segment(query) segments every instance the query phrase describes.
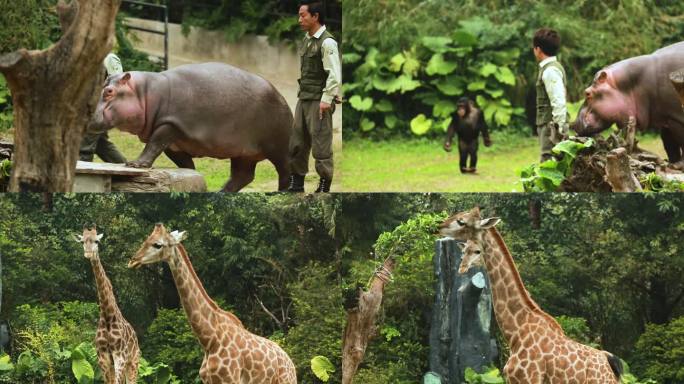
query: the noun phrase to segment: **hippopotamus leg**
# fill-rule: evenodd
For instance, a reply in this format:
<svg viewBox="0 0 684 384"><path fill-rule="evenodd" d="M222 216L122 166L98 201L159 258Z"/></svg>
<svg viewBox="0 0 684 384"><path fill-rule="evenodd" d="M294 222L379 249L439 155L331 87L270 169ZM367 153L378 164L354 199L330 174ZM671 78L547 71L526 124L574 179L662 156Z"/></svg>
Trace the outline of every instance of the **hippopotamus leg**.
<svg viewBox="0 0 684 384"><path fill-rule="evenodd" d="M684 148L677 142L675 137L673 133L668 128L662 128L661 131L661 138L670 163L673 164L677 163L683 160L682 152Z"/></svg>
<svg viewBox="0 0 684 384"><path fill-rule="evenodd" d="M180 168L196 169L194 163L192 156L185 152L181 151L175 151L167 148L164 152L170 160Z"/></svg>
<svg viewBox="0 0 684 384"><path fill-rule="evenodd" d="M237 192L245 186L254 180L255 170L258 160L244 157L238 157L234 158L231 158L231 173L229 179L222 189L223 192Z"/></svg>
<svg viewBox="0 0 684 384"><path fill-rule="evenodd" d="M157 157L171 145L177 139L183 135L180 130L172 125L168 124L162 124L154 131L140 156L136 160L126 163L126 166L137 168L150 168Z"/></svg>

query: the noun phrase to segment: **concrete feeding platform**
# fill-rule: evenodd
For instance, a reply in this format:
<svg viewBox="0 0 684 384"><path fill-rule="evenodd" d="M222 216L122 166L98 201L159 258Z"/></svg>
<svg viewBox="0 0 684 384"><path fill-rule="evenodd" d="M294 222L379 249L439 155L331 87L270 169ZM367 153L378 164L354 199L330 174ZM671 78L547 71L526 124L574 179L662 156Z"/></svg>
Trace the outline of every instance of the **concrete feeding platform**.
<svg viewBox="0 0 684 384"><path fill-rule="evenodd" d="M169 169L165 168L155 169L142 169L127 167L122 164L100 163L77 161L76 173L73 191L78 192L207 192L206 183L202 175L193 169Z"/></svg>

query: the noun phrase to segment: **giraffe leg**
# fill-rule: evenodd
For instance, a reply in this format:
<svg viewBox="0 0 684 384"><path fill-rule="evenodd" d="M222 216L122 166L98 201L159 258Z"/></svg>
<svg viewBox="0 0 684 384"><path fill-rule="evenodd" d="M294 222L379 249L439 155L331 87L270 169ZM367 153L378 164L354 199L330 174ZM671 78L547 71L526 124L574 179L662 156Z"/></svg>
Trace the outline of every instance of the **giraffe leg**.
<svg viewBox="0 0 684 384"><path fill-rule="evenodd" d="M125 372L126 380L126 384L136 384L137 380L138 372L138 364L140 356L139 351L136 351L130 359L127 364Z"/></svg>
<svg viewBox="0 0 684 384"><path fill-rule="evenodd" d="M115 377L114 382L116 384L125 384L125 360L121 353L115 353L111 356L113 356L114 374Z"/></svg>
<svg viewBox="0 0 684 384"><path fill-rule="evenodd" d="M104 351L98 351L98 362L100 367L102 371L102 376L105 384L110 384L114 383L114 374L113 365L112 361L111 356L108 352Z"/></svg>

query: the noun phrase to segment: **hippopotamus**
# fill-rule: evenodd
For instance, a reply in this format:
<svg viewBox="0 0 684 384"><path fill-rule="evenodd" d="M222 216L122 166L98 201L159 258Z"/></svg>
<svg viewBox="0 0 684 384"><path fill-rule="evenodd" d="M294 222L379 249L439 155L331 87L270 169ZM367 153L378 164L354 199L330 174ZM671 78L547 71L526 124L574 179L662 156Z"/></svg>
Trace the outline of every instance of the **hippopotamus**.
<svg viewBox="0 0 684 384"><path fill-rule="evenodd" d="M635 57L620 61L602 69L596 74L592 83L585 91L585 100L572 127L580 136L589 136L600 132L610 127L613 123L626 132L627 144L629 148L633 147L634 131L651 129L659 131L670 163L680 162L684 153L684 113L677 94L669 79L670 73L684 67L684 41L656 50L652 54Z"/></svg>
<svg viewBox="0 0 684 384"><path fill-rule="evenodd" d="M130 167L149 168L163 151L178 167L194 169L193 157L209 157L221 159L231 158L231 177L223 187L223 191L238 191L253 180L257 162L267 159L275 166L278 174L278 188L283 191L287 188L289 173L289 143L293 122L292 112L282 95L265 79L235 67L221 63L187 64L161 73L131 71L111 76L106 79L94 120L108 128L116 127L120 130L134 134L146 145L138 159L126 163Z"/></svg>

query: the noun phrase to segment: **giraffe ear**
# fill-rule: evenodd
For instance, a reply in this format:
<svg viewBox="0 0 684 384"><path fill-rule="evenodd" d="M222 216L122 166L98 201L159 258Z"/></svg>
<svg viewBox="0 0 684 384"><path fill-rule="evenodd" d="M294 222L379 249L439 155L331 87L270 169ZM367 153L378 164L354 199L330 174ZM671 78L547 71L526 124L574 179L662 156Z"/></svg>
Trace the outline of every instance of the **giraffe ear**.
<svg viewBox="0 0 684 384"><path fill-rule="evenodd" d="M461 252L465 251L466 245L466 243L461 242L457 242L458 247L460 248Z"/></svg>
<svg viewBox="0 0 684 384"><path fill-rule="evenodd" d="M497 225L500 221L500 218L496 217L494 217L490 218L484 219L479 222L479 227L482 229L487 229L492 228Z"/></svg>
<svg viewBox="0 0 684 384"><path fill-rule="evenodd" d="M82 235L72 234L72 238L77 242L81 243L83 242L83 238Z"/></svg>
<svg viewBox="0 0 684 384"><path fill-rule="evenodd" d="M103 234L99 234L98 236L97 234L97 241L101 240L103 236Z"/></svg>
<svg viewBox="0 0 684 384"><path fill-rule="evenodd" d="M181 242L187 238L187 232L185 231L172 231L170 235L172 236L177 243L179 243Z"/></svg>

